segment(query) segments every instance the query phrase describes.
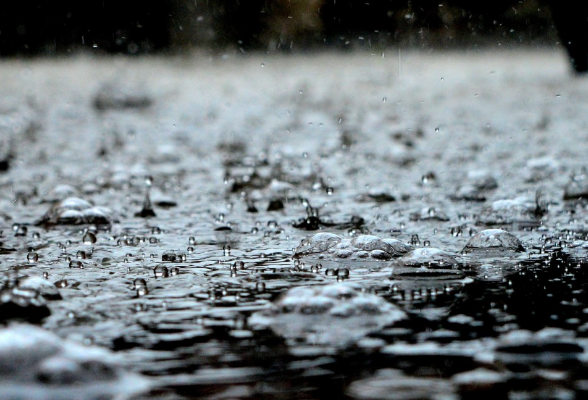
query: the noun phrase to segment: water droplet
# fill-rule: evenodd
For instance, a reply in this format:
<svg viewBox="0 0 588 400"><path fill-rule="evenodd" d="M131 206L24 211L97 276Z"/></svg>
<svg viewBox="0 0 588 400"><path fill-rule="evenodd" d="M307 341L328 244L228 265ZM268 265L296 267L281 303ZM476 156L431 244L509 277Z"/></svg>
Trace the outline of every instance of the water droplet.
<svg viewBox="0 0 588 400"><path fill-rule="evenodd" d="M241 270L245 269L245 263L242 261L236 261L236 262L232 264L231 269L236 270Z"/></svg>
<svg viewBox="0 0 588 400"><path fill-rule="evenodd" d="M195 237L190 237L189 240L189 244L190 246L194 246L196 244L196 240Z"/></svg>
<svg viewBox="0 0 588 400"><path fill-rule="evenodd" d="M223 247L223 253L225 257L226 257L230 256L230 252L231 248L230 245L226 245L224 246Z"/></svg>
<svg viewBox="0 0 588 400"><path fill-rule="evenodd" d="M328 196L329 194L329 196L333 194L334 190L333 187L327 187L326 192Z"/></svg>
<svg viewBox="0 0 588 400"><path fill-rule="evenodd" d="M256 291L259 293L264 293L266 289L266 286L264 282L257 282L256 285Z"/></svg>
<svg viewBox="0 0 588 400"><path fill-rule="evenodd" d="M348 268L339 268L337 271L337 276L344 278L350 277L349 276L350 272Z"/></svg>
<svg viewBox="0 0 588 400"><path fill-rule="evenodd" d="M153 184L153 177L149 175L145 176L145 184L147 188L150 188Z"/></svg>
<svg viewBox="0 0 588 400"><path fill-rule="evenodd" d="M37 253L33 251L32 251L27 254L27 261L31 263L34 263L38 262L39 257Z"/></svg>
<svg viewBox="0 0 588 400"><path fill-rule="evenodd" d="M86 259L87 257L87 256L86 252L85 252L81 250L76 253L76 258L81 259Z"/></svg>
<svg viewBox="0 0 588 400"><path fill-rule="evenodd" d="M14 224L13 227L13 229L15 232L14 236L17 237L23 237L27 235L28 229L27 227L20 224Z"/></svg>
<svg viewBox="0 0 588 400"><path fill-rule="evenodd" d="M58 288L66 288L68 285L68 281L64 279L62 280L58 280L60 281L55 282L55 286Z"/></svg>
<svg viewBox="0 0 588 400"><path fill-rule="evenodd" d="M92 245L96 243L97 239L95 234L91 232L86 232L82 240L84 244L88 245Z"/></svg>
<svg viewBox="0 0 588 400"><path fill-rule="evenodd" d="M162 265L159 265L154 268L154 273L155 277L167 278L169 275L169 273L168 268Z"/></svg>

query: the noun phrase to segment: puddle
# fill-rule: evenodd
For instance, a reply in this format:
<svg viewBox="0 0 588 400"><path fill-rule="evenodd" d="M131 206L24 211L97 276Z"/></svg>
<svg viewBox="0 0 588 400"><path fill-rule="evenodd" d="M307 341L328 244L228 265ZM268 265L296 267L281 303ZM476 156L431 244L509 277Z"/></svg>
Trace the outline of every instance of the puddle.
<svg viewBox="0 0 588 400"><path fill-rule="evenodd" d="M13 335L2 352L23 352L0 372L0 398L78 398L265 398L450 399L469 398L483 392L510 399L580 397L586 390L588 320L586 287L588 260L588 190L585 160L588 124L582 104L588 99L588 81L567 75L564 55L546 51L404 54L401 75L396 55L360 53L280 57L167 59L83 59L6 62L0 68L4 84L0 90L0 335ZM31 353L29 341L16 349L7 345L27 338L45 342ZM95 354L101 363L88 365L77 354Z"/></svg>

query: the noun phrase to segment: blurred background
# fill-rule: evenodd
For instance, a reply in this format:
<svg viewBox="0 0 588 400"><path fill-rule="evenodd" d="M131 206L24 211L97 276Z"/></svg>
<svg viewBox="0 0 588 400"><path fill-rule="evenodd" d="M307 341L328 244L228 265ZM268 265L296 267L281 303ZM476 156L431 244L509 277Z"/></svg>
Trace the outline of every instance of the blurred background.
<svg viewBox="0 0 588 400"><path fill-rule="evenodd" d="M447 1L417 0L187 0L24 0L4 3L0 11L0 56L23 56L65 54L75 52L142 54L161 51L178 52L195 48L241 52L256 50L269 51L304 51L326 48L351 49L368 47L377 48L395 45L428 48L449 48L459 46L545 46L558 44L560 40L553 18L553 6L544 0L505 0L483 1L455 0Z"/></svg>

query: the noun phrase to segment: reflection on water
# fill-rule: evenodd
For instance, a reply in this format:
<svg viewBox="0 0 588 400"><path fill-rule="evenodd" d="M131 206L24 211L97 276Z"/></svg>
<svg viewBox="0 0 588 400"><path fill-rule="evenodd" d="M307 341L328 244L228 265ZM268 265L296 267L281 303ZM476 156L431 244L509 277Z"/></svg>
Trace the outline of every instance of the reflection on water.
<svg viewBox="0 0 588 400"><path fill-rule="evenodd" d="M0 67L0 158L4 166L0 174L0 307L1 335L40 338L58 349L48 355L33 344L0 348L16 369L0 369L0 398L42 398L40 393L55 393L55 398L107 398L132 392L118 380L137 372L150 379L150 390L134 398L269 398L454 399L485 392L512 398L565 398L586 392L588 314L585 287L588 254L585 193L586 115L581 105L588 99L588 81L567 77L564 57L551 52L404 54L401 77L393 54L365 54L166 60L75 59L64 61L7 62ZM111 349L123 367L106 361L88 366L69 354L83 344ZM77 380L76 392L65 391ZM96 382L108 382L99 393Z"/></svg>

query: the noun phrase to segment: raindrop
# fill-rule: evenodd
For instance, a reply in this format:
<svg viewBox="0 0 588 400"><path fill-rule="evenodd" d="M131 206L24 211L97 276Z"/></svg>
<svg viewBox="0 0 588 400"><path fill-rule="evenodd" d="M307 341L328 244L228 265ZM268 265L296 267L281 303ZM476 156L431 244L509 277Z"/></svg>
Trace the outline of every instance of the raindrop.
<svg viewBox="0 0 588 400"><path fill-rule="evenodd" d="M23 237L27 235L28 229L27 227L19 224L12 225L15 232L15 237Z"/></svg>
<svg viewBox="0 0 588 400"><path fill-rule="evenodd" d="M147 188L148 188L152 187L153 183L153 177L149 175L148 175L146 176L145 177L145 184Z"/></svg>
<svg viewBox="0 0 588 400"><path fill-rule="evenodd" d="M39 257L37 253L33 251L32 251L27 254L27 261L31 263L35 263L38 261Z"/></svg>
<svg viewBox="0 0 588 400"><path fill-rule="evenodd" d="M133 285L135 289L140 289L138 288L146 287L146 283L145 279L141 278L137 278L133 281Z"/></svg>
<svg viewBox="0 0 588 400"><path fill-rule="evenodd" d="M141 211L136 213L135 214L136 217L147 218L156 217L151 200L149 195L149 191L147 191L145 195L145 197Z"/></svg>
<svg viewBox="0 0 588 400"><path fill-rule="evenodd" d="M159 265L154 268L154 273L155 277L159 277L166 278L170 275L169 274L168 268L162 265Z"/></svg>
<svg viewBox="0 0 588 400"><path fill-rule="evenodd" d="M55 286L58 288L66 288L68 285L68 281L64 279L62 280L58 280L60 281L55 282Z"/></svg>
<svg viewBox="0 0 588 400"><path fill-rule="evenodd" d="M342 278L346 278L349 277L350 272L348 268L339 268L337 271L337 276Z"/></svg>
<svg viewBox="0 0 588 400"><path fill-rule="evenodd" d="M92 245L96 243L97 239L95 234L91 232L86 232L86 234L84 235L82 240L84 244L88 245Z"/></svg>
<svg viewBox="0 0 588 400"><path fill-rule="evenodd" d="M234 263L233 262L232 269L235 270L241 270L245 269L245 265L243 261L238 261Z"/></svg>

